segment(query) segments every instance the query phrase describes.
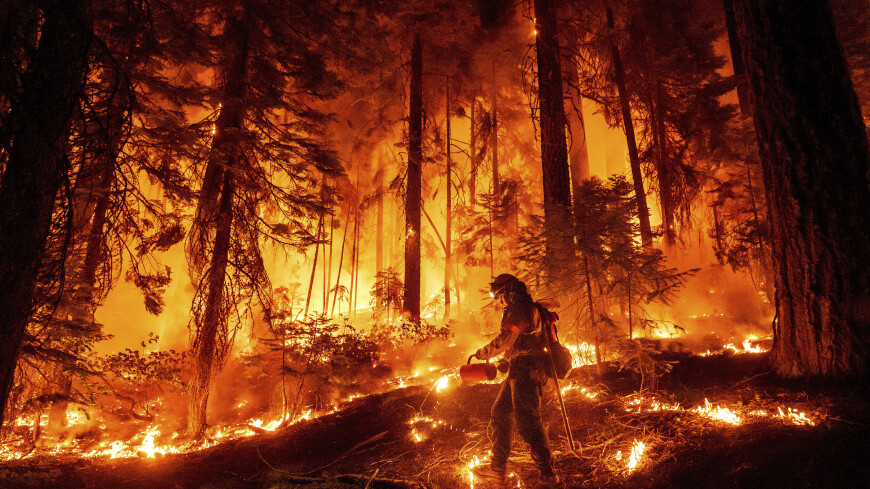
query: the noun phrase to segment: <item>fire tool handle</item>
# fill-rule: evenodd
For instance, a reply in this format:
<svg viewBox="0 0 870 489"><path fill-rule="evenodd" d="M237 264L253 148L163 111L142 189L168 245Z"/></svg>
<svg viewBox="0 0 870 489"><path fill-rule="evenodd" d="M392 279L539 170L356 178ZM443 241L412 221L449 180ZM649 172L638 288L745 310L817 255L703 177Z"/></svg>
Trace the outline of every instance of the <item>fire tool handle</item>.
<svg viewBox="0 0 870 489"><path fill-rule="evenodd" d="M551 371L556 387L556 391L560 406L567 437L572 452L578 447L582 451L582 447L580 446L575 447L573 436L568 419L567 414L563 400L555 363L552 343L552 339L550 334L551 330L549 328L546 330L545 337L547 342Z"/></svg>
<svg viewBox="0 0 870 489"><path fill-rule="evenodd" d="M471 360L476 356L473 354L468 357L467 364L471 364Z"/></svg>

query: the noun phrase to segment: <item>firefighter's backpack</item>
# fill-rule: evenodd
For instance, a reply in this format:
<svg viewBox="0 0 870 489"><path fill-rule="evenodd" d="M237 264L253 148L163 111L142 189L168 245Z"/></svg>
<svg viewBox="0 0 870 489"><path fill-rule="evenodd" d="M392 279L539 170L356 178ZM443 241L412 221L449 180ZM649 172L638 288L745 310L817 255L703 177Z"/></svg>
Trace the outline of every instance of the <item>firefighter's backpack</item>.
<svg viewBox="0 0 870 489"><path fill-rule="evenodd" d="M558 316L555 312L551 311L541 304L537 304L542 323L542 329L545 336L546 343L549 345L549 349L552 353L552 359L554 364L556 377L559 379L564 379L568 376L572 369L572 355L569 349L564 345L559 342L556 324ZM553 372L550 372L551 377Z"/></svg>

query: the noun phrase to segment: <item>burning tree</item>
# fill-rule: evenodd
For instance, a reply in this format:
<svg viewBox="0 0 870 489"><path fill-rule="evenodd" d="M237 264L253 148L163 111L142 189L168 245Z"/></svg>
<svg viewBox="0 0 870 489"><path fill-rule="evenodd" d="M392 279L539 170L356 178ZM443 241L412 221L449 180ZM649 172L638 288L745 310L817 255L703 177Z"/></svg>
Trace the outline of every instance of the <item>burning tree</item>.
<svg viewBox="0 0 870 489"><path fill-rule="evenodd" d="M242 304L250 301L267 311L270 303L269 283L261 255L262 239L269 238L290 249L305 247L321 239L322 228L312 229L313 216L322 215L324 202L316 182L315 170L323 175L339 176L341 169L335 155L317 142L319 125L327 119L309 104L330 95L338 82L326 68L323 54L312 49L311 38L295 30L290 14L300 16L300 24L317 30L310 10L300 9L291 11L273 2L216 5L207 19L225 27L208 40L221 46L219 72L212 94L218 107L207 159L196 164L202 176L195 217L187 245L191 275L196 286L191 325L195 374L192 384L188 431L195 438L204 434L209 389L212 378L225 359L236 331L254 310Z"/></svg>

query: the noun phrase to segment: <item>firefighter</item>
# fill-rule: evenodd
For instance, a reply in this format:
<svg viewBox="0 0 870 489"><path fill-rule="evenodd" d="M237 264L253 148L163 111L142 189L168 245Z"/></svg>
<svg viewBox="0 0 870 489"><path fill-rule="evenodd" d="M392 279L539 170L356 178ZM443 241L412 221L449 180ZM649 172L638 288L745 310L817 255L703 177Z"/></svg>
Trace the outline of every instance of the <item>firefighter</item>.
<svg viewBox="0 0 870 489"><path fill-rule="evenodd" d="M549 484L559 483L559 478L555 471L548 436L542 423L541 408L542 385L547 382L546 340L542 332L542 323L539 312L524 283L511 274L500 274L490 285L490 293L504 308L500 334L488 344L475 352L474 356L481 360L487 360L504 352L504 359L509 362L508 377L503 383L491 411L491 424L494 430L491 464L474 469L475 475L488 480L504 482L507 462L511 450L512 424L516 419L517 430L530 447L532 457L540 472L542 481Z"/></svg>

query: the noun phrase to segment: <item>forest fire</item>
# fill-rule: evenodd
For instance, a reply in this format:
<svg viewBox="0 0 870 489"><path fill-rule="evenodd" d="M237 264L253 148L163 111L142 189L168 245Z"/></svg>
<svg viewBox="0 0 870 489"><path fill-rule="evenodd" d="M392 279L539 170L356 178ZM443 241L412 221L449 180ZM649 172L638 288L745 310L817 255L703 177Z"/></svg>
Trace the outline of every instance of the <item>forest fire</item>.
<svg viewBox="0 0 870 489"><path fill-rule="evenodd" d="M481 488L497 479L516 487L676 487L690 479L695 486L764 487L777 469L793 487L868 486L857 467L870 466L870 313L870 211L870 3L845 0L438 1L169 1L44 0L2 2L0 41L0 487L387 487L396 489Z"/></svg>

